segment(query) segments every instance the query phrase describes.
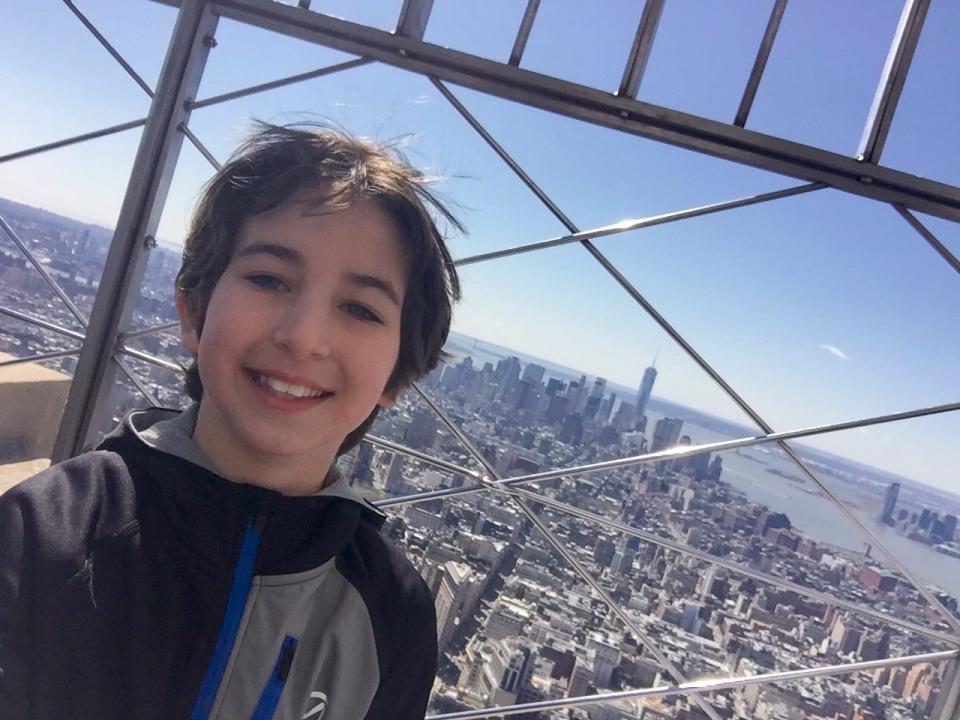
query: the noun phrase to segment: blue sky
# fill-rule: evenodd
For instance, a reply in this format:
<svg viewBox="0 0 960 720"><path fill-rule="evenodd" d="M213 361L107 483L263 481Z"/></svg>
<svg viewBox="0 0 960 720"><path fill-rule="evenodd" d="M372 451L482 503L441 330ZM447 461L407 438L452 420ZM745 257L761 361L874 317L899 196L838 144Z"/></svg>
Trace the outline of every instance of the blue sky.
<svg viewBox="0 0 960 720"><path fill-rule="evenodd" d="M958 400L960 279L891 208L830 189L763 205L607 238L596 243L717 370L777 429L827 423ZM195 112L190 127L223 160L254 117L283 121L314 113L367 136L400 139L411 160L438 178L441 191L458 205L470 235L450 240L458 256L549 238L565 232L425 79L386 66L371 66ZM629 385L637 385L645 365L659 351L656 394L740 421L739 411L579 246L568 246L464 268L465 295L455 329ZM799 181L579 123L454 87L462 101L582 229L791 186ZM895 0L805 1L790 4L747 127L853 155L901 8ZM6 104L0 122L0 154L147 115L148 100L60 2L50 1L5 7L13 32L0 49ZM639 98L719 120L732 119L772 2L679 2L667 3ZM949 33L960 24L960 4L934 0L882 164L960 185L960 93L944 84L960 75L960 55ZM113 226L140 133L132 132L0 166L0 195ZM585 4L568 0L543 0L523 66L611 91L617 87L642 2ZM958 492L960 418L953 414L826 437L812 444ZM200 93L202 97L349 59L342 54L222 20ZM152 85L159 71L176 11L148 1L78 0L78 5ZM497 59L506 58L525 2L436 1L426 40ZM186 143L159 229L162 241L176 245L209 165ZM402 3L314 3L314 8L389 29ZM922 217L948 246L960 253L960 225Z"/></svg>

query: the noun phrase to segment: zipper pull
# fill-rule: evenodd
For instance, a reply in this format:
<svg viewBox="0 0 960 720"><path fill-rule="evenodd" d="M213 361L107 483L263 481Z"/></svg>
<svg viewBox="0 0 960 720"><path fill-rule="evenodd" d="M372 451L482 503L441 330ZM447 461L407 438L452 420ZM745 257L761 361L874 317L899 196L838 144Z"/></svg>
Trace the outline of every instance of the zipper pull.
<svg viewBox="0 0 960 720"><path fill-rule="evenodd" d="M277 664L276 675L277 679L281 682L285 682L288 676L296 651L298 643L297 639L291 636L285 636L281 650L281 654Z"/></svg>

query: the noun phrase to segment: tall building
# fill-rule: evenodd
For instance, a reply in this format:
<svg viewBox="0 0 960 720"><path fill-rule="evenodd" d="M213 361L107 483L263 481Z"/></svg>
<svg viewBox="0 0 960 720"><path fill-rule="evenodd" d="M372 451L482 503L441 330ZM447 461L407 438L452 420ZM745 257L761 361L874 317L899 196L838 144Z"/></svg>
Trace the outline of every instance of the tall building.
<svg viewBox="0 0 960 720"><path fill-rule="evenodd" d="M900 484L895 482L890 484L886 492L883 509L880 519L884 523L888 525L894 525L894 520L893 513L895 509L900 489Z"/></svg>
<svg viewBox="0 0 960 720"><path fill-rule="evenodd" d="M656 422L654 430L651 448L652 453L660 450L674 446L678 441L684 420L677 418L662 418Z"/></svg>
<svg viewBox="0 0 960 720"><path fill-rule="evenodd" d="M638 419L642 417L646 413L647 406L657 374L657 371L653 365L645 369L637 396L635 412Z"/></svg>

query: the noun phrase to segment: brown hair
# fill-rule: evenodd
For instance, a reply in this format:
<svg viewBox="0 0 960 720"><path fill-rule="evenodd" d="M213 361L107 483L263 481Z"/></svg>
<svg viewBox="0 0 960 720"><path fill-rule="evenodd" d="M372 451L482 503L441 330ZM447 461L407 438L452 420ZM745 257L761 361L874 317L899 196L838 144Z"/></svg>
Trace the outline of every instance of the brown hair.
<svg viewBox="0 0 960 720"><path fill-rule="evenodd" d="M463 226L427 187L427 179L395 148L351 136L339 130L313 124L275 125L257 122L256 130L207 184L185 240L182 265L176 279L176 290L183 294L189 314L201 333L206 311L213 290L232 257L240 228L248 217L280 207L297 195L316 208L337 211L363 199L373 201L395 221L410 261L407 289L402 308L400 345L397 361L385 389L397 392L435 368L442 356L452 317L452 303L460 298L459 280L450 255L428 207L458 231ZM195 358L186 371L185 391L194 401L200 401L203 390ZM344 453L356 445L375 420L378 406L362 425L348 435L337 454Z"/></svg>

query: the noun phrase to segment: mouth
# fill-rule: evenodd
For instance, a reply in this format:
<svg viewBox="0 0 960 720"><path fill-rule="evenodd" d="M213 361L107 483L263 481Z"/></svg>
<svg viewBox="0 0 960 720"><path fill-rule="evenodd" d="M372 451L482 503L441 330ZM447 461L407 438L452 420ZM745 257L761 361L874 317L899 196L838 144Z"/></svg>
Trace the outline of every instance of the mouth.
<svg viewBox="0 0 960 720"><path fill-rule="evenodd" d="M256 385L272 396L283 400L304 402L323 400L333 395L333 392L321 387L294 383L254 370L247 370L248 374Z"/></svg>

